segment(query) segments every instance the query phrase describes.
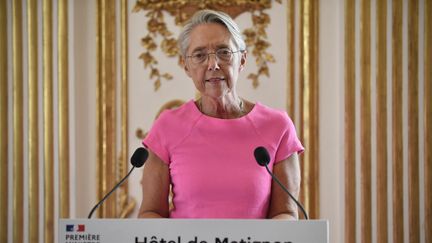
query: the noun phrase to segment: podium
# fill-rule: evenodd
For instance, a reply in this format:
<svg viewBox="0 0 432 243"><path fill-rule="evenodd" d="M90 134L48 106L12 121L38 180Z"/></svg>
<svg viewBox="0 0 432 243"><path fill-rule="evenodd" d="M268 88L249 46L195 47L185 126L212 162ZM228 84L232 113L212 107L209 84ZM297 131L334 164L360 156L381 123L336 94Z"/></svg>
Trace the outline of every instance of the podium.
<svg viewBox="0 0 432 243"><path fill-rule="evenodd" d="M324 220L302 220L298 221L254 219L250 220L238 219L59 219L58 231L59 243L329 243L328 228L328 221Z"/></svg>

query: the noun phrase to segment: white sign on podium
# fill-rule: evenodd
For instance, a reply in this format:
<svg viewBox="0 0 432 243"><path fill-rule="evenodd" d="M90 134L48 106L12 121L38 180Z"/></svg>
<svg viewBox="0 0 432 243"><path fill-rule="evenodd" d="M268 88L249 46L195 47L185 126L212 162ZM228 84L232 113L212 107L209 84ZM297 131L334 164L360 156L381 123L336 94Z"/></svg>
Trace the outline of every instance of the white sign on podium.
<svg viewBox="0 0 432 243"><path fill-rule="evenodd" d="M211 219L60 219L58 231L59 243L328 243L328 221L322 220L303 220L297 221L275 220Z"/></svg>

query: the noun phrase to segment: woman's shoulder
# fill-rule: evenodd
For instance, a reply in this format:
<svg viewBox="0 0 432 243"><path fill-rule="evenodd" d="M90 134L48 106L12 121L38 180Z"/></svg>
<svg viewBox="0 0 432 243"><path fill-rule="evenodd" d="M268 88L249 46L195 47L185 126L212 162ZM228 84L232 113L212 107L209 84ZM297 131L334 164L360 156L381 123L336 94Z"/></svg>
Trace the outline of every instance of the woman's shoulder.
<svg viewBox="0 0 432 243"><path fill-rule="evenodd" d="M192 100L185 103L178 107L162 111L158 117L153 124L153 128L162 129L164 133L168 133L172 134L175 133L179 134L183 131L187 132L189 130L193 127L199 117L194 109L196 109L193 101Z"/></svg>
<svg viewBox="0 0 432 243"><path fill-rule="evenodd" d="M164 110L160 114L154 122L149 132L150 137L156 137L168 146L173 146L179 143L193 128L198 118L193 110L194 105L193 101L189 101L178 107Z"/></svg>
<svg viewBox="0 0 432 243"><path fill-rule="evenodd" d="M254 108L254 112L252 113L252 117L254 121L268 124L268 123L276 125L278 124L282 125L288 123L286 122L291 122L291 120L286 111L268 106L259 102L257 102Z"/></svg>
<svg viewBox="0 0 432 243"><path fill-rule="evenodd" d="M191 101L186 102L178 107L169 109L166 109L160 113L159 117L155 121L162 122L167 122L171 123L173 121L183 121L187 120L192 119L197 116L195 110L194 112L195 105L192 99Z"/></svg>

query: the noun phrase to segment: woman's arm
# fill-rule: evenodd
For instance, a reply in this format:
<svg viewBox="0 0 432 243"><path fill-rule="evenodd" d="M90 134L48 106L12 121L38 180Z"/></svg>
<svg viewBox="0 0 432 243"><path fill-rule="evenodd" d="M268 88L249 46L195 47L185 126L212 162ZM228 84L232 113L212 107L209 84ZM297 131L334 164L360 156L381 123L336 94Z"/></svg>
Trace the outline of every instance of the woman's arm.
<svg viewBox="0 0 432 243"><path fill-rule="evenodd" d="M301 178L300 171L300 167L297 153L293 153L291 156L286 159L275 164L273 168L273 173L295 198L298 198L300 187L300 182ZM274 181L272 181L272 187L270 205L268 216L268 218L277 219L285 219L298 220L298 209L296 203L288 196L286 192L282 190L278 184Z"/></svg>
<svg viewBox="0 0 432 243"><path fill-rule="evenodd" d="M144 167L143 173L143 177L141 181L142 187L143 197L138 217L143 218L167 218L169 215L169 202L168 202L170 182L169 169L168 165L162 161L159 157L150 150L149 151L149 157Z"/></svg>

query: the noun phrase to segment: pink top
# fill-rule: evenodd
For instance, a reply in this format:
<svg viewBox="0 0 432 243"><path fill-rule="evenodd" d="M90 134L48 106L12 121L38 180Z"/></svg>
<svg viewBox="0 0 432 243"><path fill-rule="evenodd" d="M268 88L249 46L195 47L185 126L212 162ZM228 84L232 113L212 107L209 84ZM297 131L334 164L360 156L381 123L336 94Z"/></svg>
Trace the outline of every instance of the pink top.
<svg viewBox="0 0 432 243"><path fill-rule="evenodd" d="M271 109L257 102L254 107L247 115L236 119L220 119L207 116L200 112L192 100L176 109L164 111L156 121L143 143L147 147L162 159L169 167L174 196L173 198L174 208L170 213L170 218L266 218L269 205L271 190L271 178L264 167L258 165L253 154L255 148L259 146L266 147L271 157L269 168L272 169L274 164L287 158L293 153L302 152L304 148L297 137L293 123L285 112Z"/></svg>

